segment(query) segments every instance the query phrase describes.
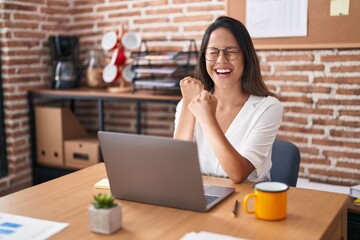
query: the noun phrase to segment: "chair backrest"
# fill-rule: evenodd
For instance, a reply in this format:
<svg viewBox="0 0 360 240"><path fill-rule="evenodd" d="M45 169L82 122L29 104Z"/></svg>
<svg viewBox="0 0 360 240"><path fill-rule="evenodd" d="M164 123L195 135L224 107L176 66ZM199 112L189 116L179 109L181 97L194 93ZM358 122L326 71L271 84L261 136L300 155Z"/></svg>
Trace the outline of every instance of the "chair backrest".
<svg viewBox="0 0 360 240"><path fill-rule="evenodd" d="M300 152L297 146L290 142L278 139L277 138L274 142L272 150L272 167L270 171L271 180L285 183L290 186L296 187L299 170L301 157L300 156Z"/></svg>

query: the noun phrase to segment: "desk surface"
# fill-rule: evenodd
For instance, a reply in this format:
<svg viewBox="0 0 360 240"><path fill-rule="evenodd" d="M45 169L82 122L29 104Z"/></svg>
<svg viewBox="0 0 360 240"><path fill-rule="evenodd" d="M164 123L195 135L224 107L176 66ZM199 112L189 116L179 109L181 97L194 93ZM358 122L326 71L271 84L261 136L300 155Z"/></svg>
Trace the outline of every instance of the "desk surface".
<svg viewBox="0 0 360 240"><path fill-rule="evenodd" d="M204 183L236 187L236 192L222 203L207 213L200 213L126 201L117 200L122 205L123 217L123 229L110 236L92 233L89 229L89 225L87 209L93 199L93 195L101 191L105 193L109 190L98 190L93 188L94 184L107 176L103 162L93 166L36 186L0 198L0 211L15 214L49 220L69 223L71 225L50 239L180 239L185 233L193 231L207 231L231 235L249 239L341 239L341 234L346 237L346 208L348 199L348 195L297 188L290 188L288 194L288 215L285 220L277 221L265 221L256 219L254 215L246 214L242 209L242 200L244 195L252 191L253 183L239 184L234 184L228 179L209 177L204 177ZM240 200L241 206L238 217L234 218L231 213L235 199Z"/></svg>

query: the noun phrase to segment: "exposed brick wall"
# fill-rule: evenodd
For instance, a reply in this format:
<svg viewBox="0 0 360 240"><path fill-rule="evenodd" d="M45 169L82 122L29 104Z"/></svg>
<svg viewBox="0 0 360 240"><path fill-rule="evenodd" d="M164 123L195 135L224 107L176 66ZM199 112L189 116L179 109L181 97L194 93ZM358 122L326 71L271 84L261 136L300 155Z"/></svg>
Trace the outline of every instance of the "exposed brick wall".
<svg viewBox="0 0 360 240"><path fill-rule="evenodd" d="M100 49L101 37L105 32L116 29L120 24L132 31L138 31L143 38L194 38L199 45L204 30L216 17L225 14L225 0L163 0L143 1L97 0L36 0L20 1L14 0L0 2L1 26L0 35L4 85L6 135L7 133L7 149L9 165L9 176L0 180L0 196L31 185L31 169L28 110L26 94L29 89L50 87L50 61L47 38L51 35L64 34L75 34L80 36L81 56L83 60L89 50ZM258 51L265 80L269 87L278 94L285 107L285 111L279 137L294 142L301 150L302 158L300 175L313 180L348 185L360 183L360 150L359 146L360 92L360 49L343 50L332 49L326 50ZM146 104L143 108L144 117L142 123L145 134L171 136L173 127L173 116L175 109L173 105L153 104ZM105 106L106 130L135 132L135 104L107 102ZM76 111L87 129L96 131L97 126L96 104L85 102L76 102Z"/></svg>
<svg viewBox="0 0 360 240"><path fill-rule="evenodd" d="M300 149L302 155L300 175L318 181L348 185L358 183L360 179L360 150L359 146L360 126L360 89L359 50L335 50L282 51L259 51L258 53L261 58L264 78L269 86L278 94L285 108L283 123L280 129L279 137L293 141Z"/></svg>
<svg viewBox="0 0 360 240"><path fill-rule="evenodd" d="M1 28L0 33L2 70L4 97L6 136L9 173L7 177L0 179L0 195L2 195L22 189L32 185L32 174L30 154L29 125L27 100L26 96L29 89L41 88L50 86L50 76L49 55L47 37L52 34L63 34L68 32L71 15L69 15L70 1L32 0L30 1L3 1L0 3L1 19Z"/></svg>

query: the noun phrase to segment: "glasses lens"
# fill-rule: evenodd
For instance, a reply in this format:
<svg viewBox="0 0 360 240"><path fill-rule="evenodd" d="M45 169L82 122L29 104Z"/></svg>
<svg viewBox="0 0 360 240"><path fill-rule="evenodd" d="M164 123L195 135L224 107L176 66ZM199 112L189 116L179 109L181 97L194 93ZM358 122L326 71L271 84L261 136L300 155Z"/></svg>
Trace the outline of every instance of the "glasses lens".
<svg viewBox="0 0 360 240"><path fill-rule="evenodd" d="M225 55L228 60L236 60L238 58L240 50L238 48L234 47L227 47L229 48L225 48L224 53L225 51Z"/></svg>
<svg viewBox="0 0 360 240"><path fill-rule="evenodd" d="M205 58L210 61L212 61L216 60L219 54L219 49L215 48L207 48L205 52Z"/></svg>
<svg viewBox="0 0 360 240"><path fill-rule="evenodd" d="M223 51L225 56L228 60L235 60L238 58L240 50L236 47L228 47L224 49L219 49L210 47L205 50L205 58L209 61L213 61L217 59L220 53L220 51Z"/></svg>

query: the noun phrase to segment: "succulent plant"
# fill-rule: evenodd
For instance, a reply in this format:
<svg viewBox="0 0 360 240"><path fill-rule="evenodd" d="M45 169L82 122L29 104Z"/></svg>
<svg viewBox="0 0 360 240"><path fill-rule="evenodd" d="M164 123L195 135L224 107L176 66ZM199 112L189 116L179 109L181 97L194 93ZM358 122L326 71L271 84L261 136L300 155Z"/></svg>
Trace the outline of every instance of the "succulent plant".
<svg viewBox="0 0 360 240"><path fill-rule="evenodd" d="M117 206L117 202L116 204L115 199L116 201L115 197L110 194L99 193L99 194L94 196L94 202L92 203L93 205L96 209L106 209L111 208Z"/></svg>

